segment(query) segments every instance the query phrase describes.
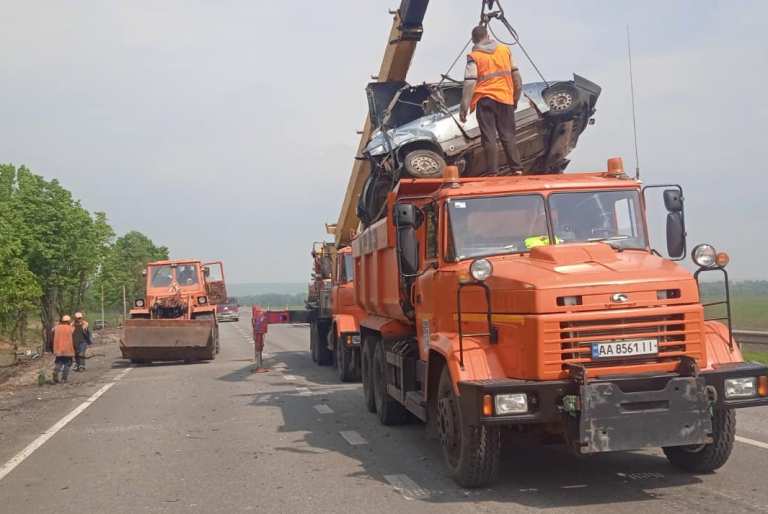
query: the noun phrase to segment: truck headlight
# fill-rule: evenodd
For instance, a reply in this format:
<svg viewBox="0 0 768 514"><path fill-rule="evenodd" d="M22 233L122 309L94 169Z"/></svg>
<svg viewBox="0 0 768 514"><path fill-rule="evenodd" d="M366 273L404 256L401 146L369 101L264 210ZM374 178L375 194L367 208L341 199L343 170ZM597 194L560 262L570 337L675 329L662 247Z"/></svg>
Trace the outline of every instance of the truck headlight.
<svg viewBox="0 0 768 514"><path fill-rule="evenodd" d="M717 252L713 246L709 244L700 244L694 248L692 255L692 259L698 266L707 268L715 265L716 263Z"/></svg>
<svg viewBox="0 0 768 514"><path fill-rule="evenodd" d="M208 300L206 296L198 296L197 299L198 304L202 305L207 304Z"/></svg>
<svg viewBox="0 0 768 514"><path fill-rule="evenodd" d="M492 274L493 268L491 262L486 259L477 259L471 263L470 268L470 273L475 280L481 282L486 280Z"/></svg>
<svg viewBox="0 0 768 514"><path fill-rule="evenodd" d="M755 397L757 393L757 381L756 377L746 377L742 378L737 378L727 379L724 381L725 395L726 399Z"/></svg>
<svg viewBox="0 0 768 514"><path fill-rule="evenodd" d="M528 412L528 404L527 395L524 393L516 393L514 394L500 394L495 396L495 412L498 415L513 414L519 414Z"/></svg>
<svg viewBox="0 0 768 514"><path fill-rule="evenodd" d="M140 308L144 307L145 304L143 299L136 299L134 302L135 307Z"/></svg>

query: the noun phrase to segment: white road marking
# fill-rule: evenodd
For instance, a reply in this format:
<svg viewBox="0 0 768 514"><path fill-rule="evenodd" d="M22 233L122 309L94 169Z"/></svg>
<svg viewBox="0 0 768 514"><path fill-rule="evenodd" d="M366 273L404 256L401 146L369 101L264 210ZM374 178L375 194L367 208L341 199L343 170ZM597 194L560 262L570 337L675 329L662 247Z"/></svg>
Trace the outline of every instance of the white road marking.
<svg viewBox="0 0 768 514"><path fill-rule="evenodd" d="M284 375L283 374L284 379L290 381L294 381L296 380L296 376L288 374Z"/></svg>
<svg viewBox="0 0 768 514"><path fill-rule="evenodd" d="M420 499L429 497L429 492L421 487L405 474L399 474L395 475L384 475L385 480L391 484L396 491L400 492L403 497L407 500Z"/></svg>
<svg viewBox="0 0 768 514"><path fill-rule="evenodd" d="M315 405L313 408L320 414L333 414L334 412L328 405L322 404L318 404L320 405Z"/></svg>
<svg viewBox="0 0 768 514"><path fill-rule="evenodd" d="M764 449L768 449L768 443L747 438L738 435L734 437L736 441L758 447Z"/></svg>
<svg viewBox="0 0 768 514"><path fill-rule="evenodd" d="M586 484L577 484L573 485L569 485L561 486L561 489L575 489L586 488L589 486Z"/></svg>
<svg viewBox="0 0 768 514"><path fill-rule="evenodd" d="M0 481L42 446L57 433L73 420L113 386L133 368L127 368L115 377L113 381L108 383L103 386L87 399L43 433L7 462L0 469Z"/></svg>
<svg viewBox="0 0 768 514"><path fill-rule="evenodd" d="M362 445L366 445L367 441L356 431L339 431L340 435L352 446Z"/></svg>
<svg viewBox="0 0 768 514"><path fill-rule="evenodd" d="M305 387L297 387L296 389L299 393L300 396L307 396L312 395L312 393L309 388Z"/></svg>

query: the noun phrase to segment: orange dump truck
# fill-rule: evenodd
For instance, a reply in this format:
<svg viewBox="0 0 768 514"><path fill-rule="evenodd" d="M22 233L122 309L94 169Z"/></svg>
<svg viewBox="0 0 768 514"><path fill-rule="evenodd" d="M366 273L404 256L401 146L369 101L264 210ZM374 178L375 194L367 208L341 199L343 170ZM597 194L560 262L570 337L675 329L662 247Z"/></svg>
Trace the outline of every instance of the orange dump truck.
<svg viewBox="0 0 768 514"><path fill-rule="evenodd" d="M227 297L222 264L218 262L204 263L194 260L174 260L149 263L145 271L146 281L146 297L135 300L128 319L124 322L124 330L120 345L123 357L137 363L183 360L188 361L213 360L219 349L218 325L216 317L216 304L227 302Z"/></svg>
<svg viewBox="0 0 768 514"><path fill-rule="evenodd" d="M559 440L579 454L661 447L672 464L692 472L707 472L725 464L734 442L736 408L768 404L768 367L744 362L727 324L706 319L696 282L703 271L726 274L727 255L699 244L691 254L700 270L693 275L677 262L687 256L681 187L659 186L667 213L665 258L650 245L645 214L647 188L624 174L621 159L611 159L606 172L459 179L456 168L447 167L443 179L402 180L388 197L387 216L365 229L353 241L356 302L361 306L362 376L366 407L385 425L400 423L413 416L427 423L427 430L439 435L446 466L456 482L465 487L479 487L493 480L498 466L502 434L541 442Z"/></svg>
<svg viewBox="0 0 768 514"><path fill-rule="evenodd" d="M363 312L355 301L354 290L354 265L351 247L344 247L338 250L331 243L316 243L313 248L314 267L313 281L310 285L307 303L307 307L310 312L310 350L313 360L321 365L335 364L339 381L348 382L360 379L360 333L359 320L362 316Z"/></svg>

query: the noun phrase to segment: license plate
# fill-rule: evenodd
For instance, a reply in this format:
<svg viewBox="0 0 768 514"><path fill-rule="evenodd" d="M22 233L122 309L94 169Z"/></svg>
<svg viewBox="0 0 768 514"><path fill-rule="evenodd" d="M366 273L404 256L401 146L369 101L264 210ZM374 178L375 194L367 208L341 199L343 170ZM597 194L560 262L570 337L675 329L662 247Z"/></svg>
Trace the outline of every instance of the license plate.
<svg viewBox="0 0 768 514"><path fill-rule="evenodd" d="M643 340L635 340L607 342L592 343L592 359L618 358L658 354L658 340L654 339L647 339Z"/></svg>

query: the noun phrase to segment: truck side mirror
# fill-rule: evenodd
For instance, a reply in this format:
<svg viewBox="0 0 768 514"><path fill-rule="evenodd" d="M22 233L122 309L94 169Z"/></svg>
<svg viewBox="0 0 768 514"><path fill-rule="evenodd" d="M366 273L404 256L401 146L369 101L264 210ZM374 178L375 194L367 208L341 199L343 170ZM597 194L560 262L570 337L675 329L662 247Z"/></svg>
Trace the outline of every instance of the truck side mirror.
<svg viewBox="0 0 768 514"><path fill-rule="evenodd" d="M394 215L395 225L398 227L407 227L418 228L421 222L420 210L414 204L396 204L394 211Z"/></svg>
<svg viewBox="0 0 768 514"><path fill-rule="evenodd" d="M668 189L663 192L663 197L665 206L668 212L673 213L681 213L683 210L683 201L682 192L677 189Z"/></svg>
<svg viewBox="0 0 768 514"><path fill-rule="evenodd" d="M210 267L205 266L203 270L204 271L204 275L206 278L210 276Z"/></svg>
<svg viewBox="0 0 768 514"><path fill-rule="evenodd" d="M680 210L676 212L669 212L667 216L666 230L667 246L667 252L670 258L675 259L680 259L684 257L686 250L686 238L683 214ZM665 191L665 202L666 204L667 191Z"/></svg>
<svg viewBox="0 0 768 514"><path fill-rule="evenodd" d="M414 204L396 204L394 211L394 219L397 230L397 244L400 267L400 272L404 275L412 275L417 273L419 268L419 245L416 230L420 223L420 214L419 210Z"/></svg>

